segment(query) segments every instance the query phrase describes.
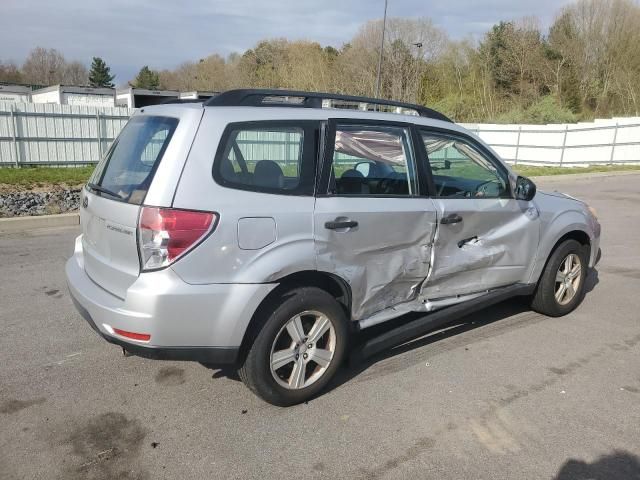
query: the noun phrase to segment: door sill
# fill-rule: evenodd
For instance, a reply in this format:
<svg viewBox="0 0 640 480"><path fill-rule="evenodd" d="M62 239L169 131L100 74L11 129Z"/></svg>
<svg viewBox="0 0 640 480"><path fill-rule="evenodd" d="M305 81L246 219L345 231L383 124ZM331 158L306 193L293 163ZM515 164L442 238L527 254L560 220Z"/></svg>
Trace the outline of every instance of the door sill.
<svg viewBox="0 0 640 480"><path fill-rule="evenodd" d="M352 354L352 360L360 360L374 355L382 351L426 334L433 330L453 322L474 311L482 309L516 296L532 295L535 290L536 284L516 284L493 290L469 300L458 303L427 314L421 317L382 333L377 336L368 339ZM396 308L396 316L401 315L410 311L400 311L400 308Z"/></svg>

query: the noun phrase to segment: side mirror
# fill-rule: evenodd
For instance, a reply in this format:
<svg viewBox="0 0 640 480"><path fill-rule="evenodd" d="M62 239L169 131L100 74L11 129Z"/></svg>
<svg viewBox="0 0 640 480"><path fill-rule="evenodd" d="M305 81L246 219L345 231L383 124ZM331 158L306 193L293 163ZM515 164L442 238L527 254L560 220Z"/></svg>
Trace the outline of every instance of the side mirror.
<svg viewBox="0 0 640 480"><path fill-rule="evenodd" d="M536 193L536 185L529 179L520 175L516 180L515 197L518 201L519 200L529 201L533 199Z"/></svg>

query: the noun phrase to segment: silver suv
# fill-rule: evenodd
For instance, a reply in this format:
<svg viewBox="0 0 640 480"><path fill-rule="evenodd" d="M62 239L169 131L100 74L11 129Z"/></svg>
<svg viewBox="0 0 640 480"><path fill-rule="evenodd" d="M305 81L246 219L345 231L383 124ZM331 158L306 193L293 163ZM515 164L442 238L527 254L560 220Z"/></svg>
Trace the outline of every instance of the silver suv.
<svg viewBox="0 0 640 480"><path fill-rule="evenodd" d="M316 395L333 376L348 352L369 355L420 335L462 315L516 295L531 297L532 309L550 316L561 316L575 309L584 295L586 270L598 260L600 227L592 209L580 201L559 193L537 193L532 181L514 174L483 141L437 112L415 105L357 97L275 90L233 90L203 102L164 104L138 110L111 146L83 190L80 210L82 230L65 271L78 311L101 336L133 354L153 358L193 360L218 366L237 367L245 384L264 400L277 405L295 404ZM353 333L402 316L379 335L357 343L348 339Z"/></svg>

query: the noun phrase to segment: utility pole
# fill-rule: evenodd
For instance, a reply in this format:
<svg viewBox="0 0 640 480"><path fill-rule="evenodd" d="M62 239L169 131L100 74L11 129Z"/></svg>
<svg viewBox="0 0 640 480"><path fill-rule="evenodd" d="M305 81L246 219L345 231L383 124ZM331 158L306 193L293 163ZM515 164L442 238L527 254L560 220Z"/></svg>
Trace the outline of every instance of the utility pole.
<svg viewBox="0 0 640 480"><path fill-rule="evenodd" d="M374 97L377 98L379 97L380 86L381 76L381 71L383 58L383 54L385 34L386 26L387 8L388 0L385 0L384 12L382 33L381 38L381 42L379 56L377 72L376 84Z"/></svg>
<svg viewBox="0 0 640 480"><path fill-rule="evenodd" d="M418 52L416 59L416 80L415 103L419 103L420 86L421 60L421 56L423 44L422 42L417 42L412 44L416 47Z"/></svg>

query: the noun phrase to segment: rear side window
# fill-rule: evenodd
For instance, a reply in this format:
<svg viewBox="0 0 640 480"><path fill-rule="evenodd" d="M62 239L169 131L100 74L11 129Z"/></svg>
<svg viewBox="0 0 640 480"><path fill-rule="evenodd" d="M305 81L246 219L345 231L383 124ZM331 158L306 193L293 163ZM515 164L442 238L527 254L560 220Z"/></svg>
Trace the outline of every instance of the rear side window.
<svg viewBox="0 0 640 480"><path fill-rule="evenodd" d="M342 195L385 196L409 196L417 194L416 179L409 130L404 127L379 125L338 125L335 132L335 143L333 153L330 191L335 194Z"/></svg>
<svg viewBox="0 0 640 480"><path fill-rule="evenodd" d="M92 175L89 183L101 187L101 195L111 196L117 200L135 204L141 204L151 183L155 171L178 123L176 118L150 116L134 116L123 129ZM109 195L105 190L114 194Z"/></svg>
<svg viewBox="0 0 640 480"><path fill-rule="evenodd" d="M310 125L276 122L252 122L247 124L230 124L224 134L214 164L214 177L218 183L228 187L269 193L290 194L312 194L314 177L317 136L317 129Z"/></svg>

